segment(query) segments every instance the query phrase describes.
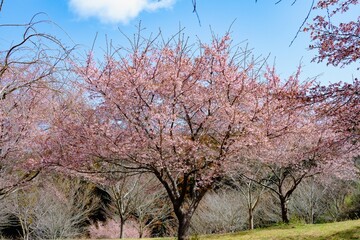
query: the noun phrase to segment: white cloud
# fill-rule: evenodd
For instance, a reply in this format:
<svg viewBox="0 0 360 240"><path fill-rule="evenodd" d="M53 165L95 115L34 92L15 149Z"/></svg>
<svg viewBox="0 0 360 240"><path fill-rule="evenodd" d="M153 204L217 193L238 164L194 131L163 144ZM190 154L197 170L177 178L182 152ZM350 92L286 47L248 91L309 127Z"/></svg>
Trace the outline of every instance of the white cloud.
<svg viewBox="0 0 360 240"><path fill-rule="evenodd" d="M75 12L81 17L94 17L99 18L102 22L115 23L121 22L122 23L126 23L132 19L136 17L143 11L154 11L158 9L165 8L170 8L174 4L176 0L112 0L69 0L70 8Z"/></svg>

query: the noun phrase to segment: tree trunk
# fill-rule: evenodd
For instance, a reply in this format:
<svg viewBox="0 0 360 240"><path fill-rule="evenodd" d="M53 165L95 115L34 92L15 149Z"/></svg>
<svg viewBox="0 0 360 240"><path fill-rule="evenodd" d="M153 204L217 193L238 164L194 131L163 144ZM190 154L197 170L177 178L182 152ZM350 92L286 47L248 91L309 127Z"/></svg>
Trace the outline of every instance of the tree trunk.
<svg viewBox="0 0 360 240"><path fill-rule="evenodd" d="M287 200L285 197L280 196L281 211L282 221L287 224L289 223L288 213Z"/></svg>
<svg viewBox="0 0 360 240"><path fill-rule="evenodd" d="M190 228L190 223L191 215L188 215L184 214L180 216L178 216L178 240L188 240L189 238L188 232Z"/></svg>
<svg viewBox="0 0 360 240"><path fill-rule="evenodd" d="M310 224L314 224L314 211L312 199L311 200L310 215Z"/></svg>
<svg viewBox="0 0 360 240"><path fill-rule="evenodd" d="M314 224L314 214L315 216L314 209L314 204L315 206L314 197L314 178L311 178L311 182L310 203L310 224Z"/></svg>
<svg viewBox="0 0 360 240"><path fill-rule="evenodd" d="M139 234L139 238L143 238L143 229L140 225Z"/></svg>
<svg viewBox="0 0 360 240"><path fill-rule="evenodd" d="M200 188L195 191L192 188L192 183L189 178L190 175L184 174L182 182L180 184L180 188L175 184L177 180L173 178L169 172L164 178L162 173L155 171L154 173L165 188L172 203L174 212L178 221L178 240L188 240L189 238L190 221L199 203L205 194L212 186L210 185L206 187ZM170 178L171 181L168 182L166 178Z"/></svg>
<svg viewBox="0 0 360 240"><path fill-rule="evenodd" d="M139 221L139 238L143 238L146 227L146 224L143 224L144 221L141 217L141 221Z"/></svg>
<svg viewBox="0 0 360 240"><path fill-rule="evenodd" d="M254 228L254 222L253 209L249 208L248 211L248 224L249 230L253 230Z"/></svg>
<svg viewBox="0 0 360 240"><path fill-rule="evenodd" d="M122 239L123 237L124 223L126 223L122 220L124 219L119 220L121 221L120 224L120 231L119 238Z"/></svg>

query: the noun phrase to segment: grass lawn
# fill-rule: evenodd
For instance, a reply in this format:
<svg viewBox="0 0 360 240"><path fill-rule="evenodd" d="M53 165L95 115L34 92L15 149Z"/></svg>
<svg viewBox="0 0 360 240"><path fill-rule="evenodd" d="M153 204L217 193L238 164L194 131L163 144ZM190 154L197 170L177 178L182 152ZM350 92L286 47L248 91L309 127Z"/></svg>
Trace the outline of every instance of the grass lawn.
<svg viewBox="0 0 360 240"><path fill-rule="evenodd" d="M360 239L360 220L355 221L349 221L333 223L322 224L306 225L297 225L283 226L275 227L267 229L260 229L252 231L247 231L234 234L230 234L221 236L210 236L203 239L215 239L228 240L232 239L237 240L293 240L307 239L316 240L324 240L347 239Z"/></svg>
<svg viewBox="0 0 360 240"><path fill-rule="evenodd" d="M237 233L228 234L220 235L210 235L194 237L193 239L201 239L208 240L206 239L233 240L298 240L302 239L309 240L336 240L341 239L345 240L350 239L360 239L360 220L356 220L352 221L348 221L333 223L322 224L306 225L297 225L279 226L263 229L258 229L251 231L245 231ZM175 238L157 238L163 240L172 240Z"/></svg>

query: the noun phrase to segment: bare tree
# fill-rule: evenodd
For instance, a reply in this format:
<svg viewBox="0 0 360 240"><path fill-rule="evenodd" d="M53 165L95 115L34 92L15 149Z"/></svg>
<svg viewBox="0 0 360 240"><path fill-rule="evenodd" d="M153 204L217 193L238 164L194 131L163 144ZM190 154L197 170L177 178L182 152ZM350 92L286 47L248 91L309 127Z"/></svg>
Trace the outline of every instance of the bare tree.
<svg viewBox="0 0 360 240"><path fill-rule="evenodd" d="M270 226L279 222L282 220L281 215L278 209L279 207L279 200L277 196L272 192L270 191L266 191L262 196L262 200L260 204L257 206L256 215L257 216L254 220L254 225L261 227L263 227Z"/></svg>
<svg viewBox="0 0 360 240"><path fill-rule="evenodd" d="M58 183L60 189L53 189L42 195L38 201L37 208L34 209L36 220L34 226L34 234L35 238L50 239L77 238L85 235L91 216L98 208L102 204L100 197L94 194L94 186L91 184L85 183L78 179L68 179L65 184Z"/></svg>
<svg viewBox="0 0 360 240"><path fill-rule="evenodd" d="M21 235L23 239L50 239L77 238L85 235L87 224L90 220L90 216L98 207L101 202L99 197L93 195L93 186L84 184L78 179L68 179L59 177L56 181L41 183L21 189L7 196L3 202L4 206L4 212L7 216L14 215L20 224L22 230ZM49 179L43 178L44 182ZM2 220L6 222L8 218Z"/></svg>
<svg viewBox="0 0 360 240"><path fill-rule="evenodd" d="M326 190L325 195L326 196L324 196L326 200L324 206L325 208L325 212L323 218L327 221L337 221L341 220L342 216L344 213L346 209L346 200L351 194L353 189L352 189L351 185L348 181L340 180L342 179L337 179L335 180L331 180L326 183L327 192Z"/></svg>
<svg viewBox="0 0 360 240"><path fill-rule="evenodd" d="M327 203L326 203L328 199L325 198L327 187L316 178L312 177L305 180L294 193L293 199L290 204L290 207L292 214L303 219L308 223L312 224L316 222L319 217L324 214L326 207Z"/></svg>
<svg viewBox="0 0 360 240"><path fill-rule="evenodd" d="M137 175L126 174L124 173L119 177L115 177L116 180L109 182L105 188L106 188L110 195L112 200L115 213L119 218L120 226L119 225L120 230L119 237L123 239L124 233L124 224L130 219L136 219L138 223L138 227L139 237L142 238L146 230L151 230L155 225L164 220L172 213L172 209L166 200L166 193L161 187L160 189L158 180L154 177L145 173Z"/></svg>
<svg viewBox="0 0 360 240"><path fill-rule="evenodd" d="M167 198L166 193L161 187L157 179L151 176L145 176L145 181L142 182L142 185L139 185L140 190L135 205L134 214L138 222L139 237L142 238L147 230L151 232L154 228L156 228L158 224L166 224L170 222L175 219L170 215L173 213L171 205Z"/></svg>
<svg viewBox="0 0 360 240"><path fill-rule="evenodd" d="M242 173L239 172L229 175L227 185L232 188L237 190L243 197L243 201L238 204L243 204L246 206L248 215L248 229L254 229L254 217L257 206L258 207L263 194L269 189L256 183L254 180L258 180L263 178L263 174L262 169L258 164L249 164L248 168L253 168L252 173L251 180L249 177L245 177Z"/></svg>
<svg viewBox="0 0 360 240"><path fill-rule="evenodd" d="M123 239L124 227L127 220L132 217L136 207L136 203L138 199L140 192L144 190L143 188L143 183L141 183L142 175L128 175L124 174L114 182L109 184L108 191L112 199L116 213L119 218L120 222L120 232L119 237Z"/></svg>
<svg viewBox="0 0 360 240"><path fill-rule="evenodd" d="M191 228L193 233L198 234L222 233L229 232L233 232L238 231L245 228L246 222L246 217L243 216L246 215L246 207L243 207L243 205L239 204L242 200L242 197L236 190L222 189L217 191L212 191L206 194L195 213L191 223Z"/></svg>
<svg viewBox="0 0 360 240"><path fill-rule="evenodd" d="M0 201L0 236L6 238L12 238L16 239L20 238L23 231L22 232L22 228L19 217L14 213L14 203L12 198L5 198Z"/></svg>

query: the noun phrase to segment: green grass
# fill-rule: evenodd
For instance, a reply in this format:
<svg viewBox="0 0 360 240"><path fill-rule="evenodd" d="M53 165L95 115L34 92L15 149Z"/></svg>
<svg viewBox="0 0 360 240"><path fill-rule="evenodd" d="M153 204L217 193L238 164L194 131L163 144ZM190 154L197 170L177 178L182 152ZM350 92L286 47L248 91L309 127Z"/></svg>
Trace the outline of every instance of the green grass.
<svg viewBox="0 0 360 240"><path fill-rule="evenodd" d="M210 240L214 239L225 240L304 240L339 240L360 239L360 220L355 220L353 221L348 221L332 223L321 224L307 225L285 225L262 229L256 229L252 231L245 231L237 233L219 235L215 235L197 236L197 238L194 237L193 239L199 239ZM175 238L156 238L163 240L172 240Z"/></svg>
<svg viewBox="0 0 360 240"><path fill-rule="evenodd" d="M358 220L356 221L350 221L334 223L323 224L307 225L297 225L283 226L275 227L267 229L260 229L252 231L247 231L234 234L223 235L219 238L218 236L210 236L203 239L240 240L298 240L302 239L309 240L320 240L355 239L360 239L360 221Z"/></svg>

